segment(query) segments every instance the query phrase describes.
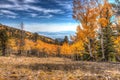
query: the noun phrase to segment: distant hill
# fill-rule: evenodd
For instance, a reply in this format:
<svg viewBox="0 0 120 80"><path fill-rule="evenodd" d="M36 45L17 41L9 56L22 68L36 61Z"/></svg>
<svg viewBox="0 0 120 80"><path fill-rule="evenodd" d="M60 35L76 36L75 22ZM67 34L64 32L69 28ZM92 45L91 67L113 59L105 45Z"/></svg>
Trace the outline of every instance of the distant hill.
<svg viewBox="0 0 120 80"><path fill-rule="evenodd" d="M70 36L76 35L75 34L75 32L73 31L62 31L60 32L38 32L38 34L43 35L54 39L58 38L56 39L64 39L65 35L66 37L67 35L70 41Z"/></svg>
<svg viewBox="0 0 120 80"><path fill-rule="evenodd" d="M7 32L9 35L10 36L17 38L19 38L21 31L20 29L15 28L1 24L0 23L0 28L3 28L7 30ZM49 43L55 43L55 40L51 38L44 36L41 34L42 35L38 34L38 39L44 42ZM23 31L24 33L25 38L29 39L33 39L34 33L26 31Z"/></svg>

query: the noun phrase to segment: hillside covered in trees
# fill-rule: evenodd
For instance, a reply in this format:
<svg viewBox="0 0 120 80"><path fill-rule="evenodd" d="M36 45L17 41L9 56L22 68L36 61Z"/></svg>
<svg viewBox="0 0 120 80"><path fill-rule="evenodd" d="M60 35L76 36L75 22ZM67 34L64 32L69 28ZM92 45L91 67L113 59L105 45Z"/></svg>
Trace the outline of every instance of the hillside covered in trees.
<svg viewBox="0 0 120 80"><path fill-rule="evenodd" d="M36 38L42 41L47 43L51 43L54 44L55 42L53 39L45 36L39 35L40 34L30 32L23 30L23 36L24 34L24 38L32 40L36 39L35 38L36 35L38 37ZM3 29L5 29L8 35L8 37L11 37L20 38L21 34L21 32L22 30L20 29L15 28L1 24L0 23L0 28Z"/></svg>
<svg viewBox="0 0 120 80"><path fill-rule="evenodd" d="M38 33L32 33L27 31L21 30L23 29L18 29L11 27L0 24L0 39L1 45L0 43L1 49L0 47L1 52L0 54L2 55L6 55L14 53L16 54L23 53L21 52L22 50L25 54L24 50L25 51L29 50L35 46L35 42L39 41L38 42L37 44L36 42L36 49L40 47L40 46L39 47L40 44L43 49L44 51L44 47L47 46L47 43L49 46L49 44L53 45L55 44L55 40L52 39L41 35L36 34ZM41 44L46 45L44 46L41 45Z"/></svg>
<svg viewBox="0 0 120 80"><path fill-rule="evenodd" d="M117 62L115 61L120 61L120 33L119 8L118 10L119 5L119 1L116 1L116 4L112 4L107 0L100 0L102 1L95 0L87 1L77 0L73 0L73 18L79 22L79 25L77 26L77 30L75 35L71 36L71 38L72 42L69 42L68 38L66 35L64 41L60 43L59 42L56 38L56 40L54 40L50 38L39 35L37 33L33 33L26 31L23 30L23 23L21 23L21 29L17 29L0 24L0 42L1 42L0 46L1 51L1 55L13 54L31 56L29 55L34 55L40 57L50 56L57 56L62 57L62 56L76 60L84 60L103 61L112 61Z"/></svg>

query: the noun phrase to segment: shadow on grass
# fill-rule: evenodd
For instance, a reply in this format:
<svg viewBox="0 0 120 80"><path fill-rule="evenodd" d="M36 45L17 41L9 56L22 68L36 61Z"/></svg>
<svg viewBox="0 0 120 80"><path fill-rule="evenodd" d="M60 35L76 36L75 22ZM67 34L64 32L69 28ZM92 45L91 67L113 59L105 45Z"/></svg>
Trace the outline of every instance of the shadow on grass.
<svg viewBox="0 0 120 80"><path fill-rule="evenodd" d="M47 71L58 70L67 71L78 70L78 69L85 72L98 73L96 74L102 73L106 70L111 70L114 66L115 68L115 65L105 64L99 63L101 64L97 63L92 63L92 62L88 64L87 65L84 61L84 63L74 63L66 64L62 64L58 63L60 64L49 63L45 63L41 64L43 63L37 64L23 65L17 65L16 68L25 68L33 70L42 70ZM119 70L120 72L120 67Z"/></svg>

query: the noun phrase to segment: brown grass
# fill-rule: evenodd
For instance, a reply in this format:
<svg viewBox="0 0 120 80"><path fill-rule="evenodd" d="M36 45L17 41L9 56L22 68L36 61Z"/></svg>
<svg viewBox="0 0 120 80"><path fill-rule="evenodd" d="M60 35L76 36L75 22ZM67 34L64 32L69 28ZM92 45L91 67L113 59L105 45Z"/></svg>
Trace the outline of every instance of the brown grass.
<svg viewBox="0 0 120 80"><path fill-rule="evenodd" d="M69 59L59 58L55 57L45 58L27 57L19 57L13 56L11 57L0 57L0 80L120 80L120 64L118 63L99 62L93 62L73 61Z"/></svg>

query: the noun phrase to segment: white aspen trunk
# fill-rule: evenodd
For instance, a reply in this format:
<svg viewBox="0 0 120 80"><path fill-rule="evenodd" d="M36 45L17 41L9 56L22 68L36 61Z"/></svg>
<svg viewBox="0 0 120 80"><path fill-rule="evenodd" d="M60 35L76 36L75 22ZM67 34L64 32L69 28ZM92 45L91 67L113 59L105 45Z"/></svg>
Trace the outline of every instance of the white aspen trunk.
<svg viewBox="0 0 120 80"><path fill-rule="evenodd" d="M93 57L91 46L91 43L89 39L89 41L88 47L89 51L90 57Z"/></svg>
<svg viewBox="0 0 120 80"><path fill-rule="evenodd" d="M105 59L104 47L103 38L103 31L101 27L101 42L102 54L102 58Z"/></svg>

